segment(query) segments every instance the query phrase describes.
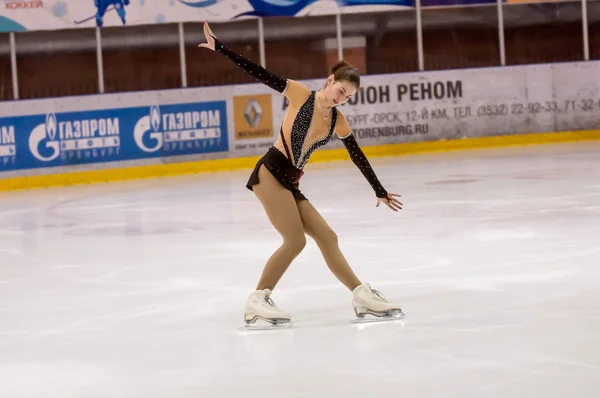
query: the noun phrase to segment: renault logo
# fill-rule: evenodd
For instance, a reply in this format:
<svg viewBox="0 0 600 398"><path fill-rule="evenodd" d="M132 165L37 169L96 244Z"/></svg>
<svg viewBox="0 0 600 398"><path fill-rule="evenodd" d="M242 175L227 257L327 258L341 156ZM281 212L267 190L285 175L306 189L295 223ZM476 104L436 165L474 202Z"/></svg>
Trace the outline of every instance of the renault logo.
<svg viewBox="0 0 600 398"><path fill-rule="evenodd" d="M255 99L251 99L248 103L243 113L246 120L251 128L256 127L259 123L262 117L263 111L259 104Z"/></svg>

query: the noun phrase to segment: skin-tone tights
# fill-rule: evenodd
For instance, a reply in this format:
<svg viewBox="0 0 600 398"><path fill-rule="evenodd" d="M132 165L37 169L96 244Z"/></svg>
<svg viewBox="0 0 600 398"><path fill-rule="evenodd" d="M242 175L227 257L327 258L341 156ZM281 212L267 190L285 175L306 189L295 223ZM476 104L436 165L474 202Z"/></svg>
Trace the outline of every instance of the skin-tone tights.
<svg viewBox="0 0 600 398"><path fill-rule="evenodd" d="M329 268L336 277L351 291L361 284L339 248L337 235L308 200L296 200L290 191L281 186L265 167L261 166L258 172L260 183L253 187L254 192L260 201L271 223L283 238L283 243L272 255L267 262L257 286L257 290L268 289L273 290L291 263L300 253L306 245L305 234L311 237L317 244Z"/></svg>

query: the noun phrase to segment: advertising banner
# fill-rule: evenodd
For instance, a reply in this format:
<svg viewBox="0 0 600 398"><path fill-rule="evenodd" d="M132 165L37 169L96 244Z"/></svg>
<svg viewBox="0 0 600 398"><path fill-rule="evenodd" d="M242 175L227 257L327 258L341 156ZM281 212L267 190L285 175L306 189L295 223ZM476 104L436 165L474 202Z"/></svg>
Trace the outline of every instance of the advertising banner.
<svg viewBox="0 0 600 398"><path fill-rule="evenodd" d="M45 30L90 27L115 26L183 22L222 22L236 20L242 18L329 15L360 12L383 11L391 9L399 9L413 6L413 0L244 0L0 0L4 5L0 10L0 32L14 31Z"/></svg>
<svg viewBox="0 0 600 398"><path fill-rule="evenodd" d="M598 129L600 125L600 88L597 77L600 72L600 62L573 63L456 70L365 76L361 79L361 87L352 100L338 108L346 117L360 145L374 145L423 141L445 140L491 136ZM276 127L282 123L286 100L280 96L279 104L275 105ZM313 90L322 88L323 80L306 82ZM334 135L331 146L342 147Z"/></svg>
<svg viewBox="0 0 600 398"><path fill-rule="evenodd" d="M232 93L232 105L233 122L230 149L231 154L236 157L247 156L254 156L262 153L275 142L280 132L280 125L279 120L283 115L283 95L261 84L234 86Z"/></svg>
<svg viewBox="0 0 600 398"><path fill-rule="evenodd" d="M5 171L111 162L162 157L167 157L229 151L228 138L226 101L215 101L161 106L154 104L142 107L71 112L61 112L13 117L0 118L0 171Z"/></svg>
<svg viewBox="0 0 600 398"><path fill-rule="evenodd" d="M492 5L493 4L497 4L497 0L421 0L421 7L433 7L456 6L464 6L475 5L488 4ZM506 0L502 0L502 2L506 2Z"/></svg>
<svg viewBox="0 0 600 398"><path fill-rule="evenodd" d="M30 169L28 174L44 168L62 172L90 167L122 167L121 162L148 164L262 155L277 140L287 107L284 96L261 83L134 93L128 93L0 103L0 174L4 177L13 171ZM600 61L584 62L362 76L360 88L350 101L338 108L346 118L361 146L459 139L481 137L598 129L600 125ZM301 81L314 91L323 88L324 79ZM322 149L343 147L334 134L332 142Z"/></svg>
<svg viewBox="0 0 600 398"><path fill-rule="evenodd" d="M55 30L73 28L81 28L186 22L222 22L233 21L245 18L270 17L298 17L358 13L381 12L414 8L415 0L0 0L0 32L17 32L35 30ZM496 4L496 0L421 0L421 7L449 7ZM577 1L579 0L501 0L505 3L536 3Z"/></svg>

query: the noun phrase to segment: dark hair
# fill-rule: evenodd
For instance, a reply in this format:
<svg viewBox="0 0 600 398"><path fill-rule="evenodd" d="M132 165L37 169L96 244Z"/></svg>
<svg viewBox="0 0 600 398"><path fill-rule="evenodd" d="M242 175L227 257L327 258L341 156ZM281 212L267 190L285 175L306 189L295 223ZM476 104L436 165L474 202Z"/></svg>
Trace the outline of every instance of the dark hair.
<svg viewBox="0 0 600 398"><path fill-rule="evenodd" d="M346 61L340 60L335 63L331 68L331 74L333 74L336 81L345 80L355 85L357 89L360 87L360 74L356 68Z"/></svg>

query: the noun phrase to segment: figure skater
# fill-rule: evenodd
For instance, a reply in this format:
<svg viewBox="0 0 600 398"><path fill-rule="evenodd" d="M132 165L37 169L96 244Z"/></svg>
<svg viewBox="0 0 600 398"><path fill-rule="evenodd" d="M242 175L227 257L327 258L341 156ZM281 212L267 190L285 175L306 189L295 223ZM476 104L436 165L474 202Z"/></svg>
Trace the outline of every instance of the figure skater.
<svg viewBox="0 0 600 398"><path fill-rule="evenodd" d="M278 309L271 298L272 291L293 260L300 254L306 243L305 234L315 240L331 272L353 293L352 305L359 320L367 314L382 318L400 318L404 316L400 307L387 301L385 297L367 283L363 284L356 276L340 250L337 235L299 189L299 182L305 165L313 152L328 143L334 132L340 137L351 158L375 191L378 207L382 202L394 211L401 209L402 203L396 199L399 195L387 192L379 181L364 154L358 145L344 116L336 107L346 102L360 87L360 77L358 71L345 61L338 61L333 67L324 87L316 92L296 81L280 77L241 55L235 53L219 41L205 22L204 31L207 42L198 46L219 52L259 81L285 96L289 102L279 136L275 143L257 163L246 185L258 198L274 228L282 235L283 243L267 261L255 291L251 293L245 305L244 318L248 327L260 319L274 325L289 324L291 319L289 314Z"/></svg>

